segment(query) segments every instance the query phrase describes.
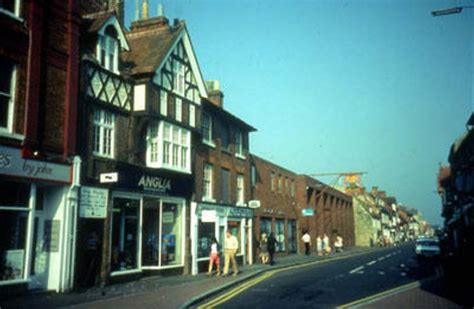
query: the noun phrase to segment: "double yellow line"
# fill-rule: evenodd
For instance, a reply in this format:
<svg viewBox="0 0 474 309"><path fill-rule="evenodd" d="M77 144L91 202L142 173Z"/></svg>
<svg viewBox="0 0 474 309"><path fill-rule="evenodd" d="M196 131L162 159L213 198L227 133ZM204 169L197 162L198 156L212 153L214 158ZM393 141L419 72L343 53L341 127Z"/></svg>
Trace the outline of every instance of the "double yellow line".
<svg viewBox="0 0 474 309"><path fill-rule="evenodd" d="M208 302L197 307L199 309L209 308L213 308L222 304L253 286L269 278L277 273L294 269L306 267L317 264L321 264L356 256L361 255L367 254L368 252L361 253L345 256L316 261L307 263L295 265L275 270L267 271L263 274L252 279L247 282L212 300Z"/></svg>

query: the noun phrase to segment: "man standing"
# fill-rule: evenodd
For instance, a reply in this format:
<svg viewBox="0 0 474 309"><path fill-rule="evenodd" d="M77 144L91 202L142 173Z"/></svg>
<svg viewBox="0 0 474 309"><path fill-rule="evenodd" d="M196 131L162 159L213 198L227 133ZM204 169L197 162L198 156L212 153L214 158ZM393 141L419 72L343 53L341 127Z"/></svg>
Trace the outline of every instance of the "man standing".
<svg viewBox="0 0 474 309"><path fill-rule="evenodd" d="M304 235L302 237L303 243L304 241L305 249L305 254L308 255L310 254L310 246L311 238L308 232L309 231L305 231Z"/></svg>
<svg viewBox="0 0 474 309"><path fill-rule="evenodd" d="M229 264L230 260L232 262L233 274L235 277L238 273L238 268L237 263L235 257L236 254L238 249L238 242L237 238L233 235L232 234L230 230L227 230L226 232L225 247L224 251L225 257L225 262L224 266L223 275L227 277L229 269Z"/></svg>

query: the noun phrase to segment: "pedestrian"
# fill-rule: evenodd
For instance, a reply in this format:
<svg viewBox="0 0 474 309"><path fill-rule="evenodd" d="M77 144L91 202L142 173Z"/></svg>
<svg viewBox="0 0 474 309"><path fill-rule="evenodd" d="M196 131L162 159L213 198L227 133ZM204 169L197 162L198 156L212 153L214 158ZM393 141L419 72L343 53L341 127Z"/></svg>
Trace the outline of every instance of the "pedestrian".
<svg viewBox="0 0 474 309"><path fill-rule="evenodd" d="M310 254L310 248L311 238L308 232L309 231L305 231L304 235L302 237L303 243L304 241L305 249L305 254L308 255Z"/></svg>
<svg viewBox="0 0 474 309"><path fill-rule="evenodd" d="M337 234L336 239L334 243L335 252L342 252L343 248L343 239L339 234L338 236Z"/></svg>
<svg viewBox="0 0 474 309"><path fill-rule="evenodd" d="M261 236L261 240L259 245L260 253L260 257L262 264L267 264L269 260L268 243L267 235L264 232Z"/></svg>
<svg viewBox="0 0 474 309"><path fill-rule="evenodd" d="M227 230L226 232L225 247L224 251L225 255L225 261L223 273L223 277L228 275L229 267L229 263L232 263L233 273L235 277L238 273L238 268L237 263L235 257L236 254L238 249L238 242L237 238L233 235L232 234L230 230Z"/></svg>
<svg viewBox="0 0 474 309"><path fill-rule="evenodd" d="M269 257L269 261L270 265L274 265L274 255L276 247L277 242L275 237L274 236L271 232L268 238L268 244L267 242Z"/></svg>
<svg viewBox="0 0 474 309"><path fill-rule="evenodd" d="M219 249L219 245L217 240L215 236L212 239L210 255L208 272L208 276L211 276L214 264L215 266L216 264L216 275L220 277L220 264Z"/></svg>
<svg viewBox="0 0 474 309"><path fill-rule="evenodd" d="M316 241L318 256L321 256L323 253L323 249L321 236L319 234L316 240Z"/></svg>
<svg viewBox="0 0 474 309"><path fill-rule="evenodd" d="M329 239L326 233L324 233L322 241L322 247L323 253L324 255L328 255L331 251L331 249L329 243Z"/></svg>

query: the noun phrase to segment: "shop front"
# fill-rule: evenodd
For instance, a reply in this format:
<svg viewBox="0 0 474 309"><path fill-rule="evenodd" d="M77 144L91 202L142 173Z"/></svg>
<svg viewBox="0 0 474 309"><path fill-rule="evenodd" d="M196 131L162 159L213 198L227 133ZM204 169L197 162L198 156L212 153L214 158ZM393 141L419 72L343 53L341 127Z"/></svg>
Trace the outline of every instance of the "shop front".
<svg viewBox="0 0 474 309"><path fill-rule="evenodd" d="M192 182L191 175L180 175L173 173L140 168L132 166L128 166L117 169L117 181L110 183L108 188L100 187L90 187L82 188L81 197L81 219L86 222L96 219L103 222L103 226L99 226L103 234L98 240L104 242L101 253L102 266L98 266L93 272L92 277L96 277L100 274L101 280L110 281L121 280L128 275L136 276L145 273L151 273L160 272L168 269L181 272L185 264L186 202L189 197ZM91 285L97 284L99 280L87 276L81 282ZM95 261L89 261L87 252L83 256L83 265L96 265ZM90 227L85 236L85 244L87 245L87 233L92 232Z"/></svg>
<svg viewBox="0 0 474 309"><path fill-rule="evenodd" d="M227 230L230 230L233 235L237 237L239 244L237 256L238 262L244 264L248 263L251 264L253 255L252 248L253 237L252 234L252 226L253 210L245 207L228 206L206 203L193 203L191 205L191 241L192 263L192 274L194 275L207 268L212 240L215 236L219 244L220 251L223 252L225 245L225 235Z"/></svg>
<svg viewBox="0 0 474 309"><path fill-rule="evenodd" d="M43 161L26 159L22 158L20 150L15 148L0 146L0 291L7 293L16 293L26 289L45 290L60 292L68 290L72 287L71 277L73 264L72 256L73 252L76 194L74 186L71 186L71 166Z"/></svg>

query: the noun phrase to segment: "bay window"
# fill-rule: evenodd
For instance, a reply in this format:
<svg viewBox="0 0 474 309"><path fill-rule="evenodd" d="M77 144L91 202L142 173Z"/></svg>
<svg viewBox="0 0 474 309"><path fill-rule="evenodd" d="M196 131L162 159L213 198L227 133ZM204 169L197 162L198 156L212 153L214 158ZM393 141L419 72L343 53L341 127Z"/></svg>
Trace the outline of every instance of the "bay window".
<svg viewBox="0 0 474 309"><path fill-rule="evenodd" d="M151 123L148 129L147 136L147 166L158 168L166 168L182 172L190 173L191 169L190 162L190 148L191 138L189 130L162 121L158 123Z"/></svg>

